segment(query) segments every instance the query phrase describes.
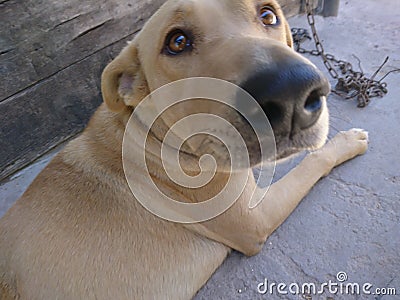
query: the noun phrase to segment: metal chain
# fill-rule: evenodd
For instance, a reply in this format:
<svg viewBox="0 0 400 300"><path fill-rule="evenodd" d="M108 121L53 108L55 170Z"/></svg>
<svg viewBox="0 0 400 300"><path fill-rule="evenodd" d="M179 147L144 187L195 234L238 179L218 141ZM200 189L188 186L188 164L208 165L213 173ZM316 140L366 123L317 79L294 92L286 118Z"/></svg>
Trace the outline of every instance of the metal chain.
<svg viewBox="0 0 400 300"><path fill-rule="evenodd" d="M358 107L365 107L370 103L371 98L378 97L382 98L388 92L386 83L381 81L390 73L400 71L398 70L389 71L381 80L375 80L375 77L387 62L389 58L388 56L384 62L374 74L371 78L367 77L362 71L355 71L351 63L346 61L337 59L334 55L326 53L316 30L315 20L310 0L306 0L307 20L312 32L312 36L315 44L315 49L309 51L301 46L307 39L312 40L307 30L302 28L292 28L292 33L295 49L300 53L321 57L326 68L333 79L337 80L337 83L335 87L332 91L347 100L350 99L357 98L358 103Z"/></svg>

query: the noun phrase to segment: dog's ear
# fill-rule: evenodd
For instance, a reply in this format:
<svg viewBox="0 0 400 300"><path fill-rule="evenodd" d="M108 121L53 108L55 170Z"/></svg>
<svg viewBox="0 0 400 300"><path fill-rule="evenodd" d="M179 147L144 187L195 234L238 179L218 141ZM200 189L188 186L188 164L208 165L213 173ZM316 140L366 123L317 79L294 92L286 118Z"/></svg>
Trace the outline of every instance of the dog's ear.
<svg viewBox="0 0 400 300"><path fill-rule="evenodd" d="M289 25L289 24L286 19L284 20L286 35L287 45L291 48L293 49L293 40L290 26Z"/></svg>
<svg viewBox="0 0 400 300"><path fill-rule="evenodd" d="M137 48L132 41L128 46L124 48L121 52L105 69L102 74L101 85L102 93L104 101L109 109L114 112L120 112L127 106L135 106L149 93L146 79L141 68Z"/></svg>

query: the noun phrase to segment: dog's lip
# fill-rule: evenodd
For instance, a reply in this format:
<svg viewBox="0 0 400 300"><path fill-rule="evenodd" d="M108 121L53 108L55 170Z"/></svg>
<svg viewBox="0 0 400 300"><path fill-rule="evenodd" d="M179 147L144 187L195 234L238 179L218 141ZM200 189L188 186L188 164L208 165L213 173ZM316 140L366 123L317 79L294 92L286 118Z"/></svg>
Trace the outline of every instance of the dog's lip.
<svg viewBox="0 0 400 300"><path fill-rule="evenodd" d="M187 156L193 159L200 159L200 156L197 155L193 153L188 152L181 148L179 149L175 149L174 147L175 150L179 151L179 153ZM164 141L159 138L156 134L152 133L152 136L157 142L160 146L161 147L162 145L173 148L171 147L171 146L165 143L164 142Z"/></svg>
<svg viewBox="0 0 400 300"><path fill-rule="evenodd" d="M307 149L305 149L289 148L291 149L286 149L281 153L277 154L275 158L276 162L278 163L285 160L289 158L297 155Z"/></svg>
<svg viewBox="0 0 400 300"><path fill-rule="evenodd" d="M312 150L316 148L316 145L311 141L307 142L299 143L296 138L296 135L292 136L288 135L283 137L281 135L278 139L277 137L276 146L277 146L275 159L278 160L283 160L307 150Z"/></svg>

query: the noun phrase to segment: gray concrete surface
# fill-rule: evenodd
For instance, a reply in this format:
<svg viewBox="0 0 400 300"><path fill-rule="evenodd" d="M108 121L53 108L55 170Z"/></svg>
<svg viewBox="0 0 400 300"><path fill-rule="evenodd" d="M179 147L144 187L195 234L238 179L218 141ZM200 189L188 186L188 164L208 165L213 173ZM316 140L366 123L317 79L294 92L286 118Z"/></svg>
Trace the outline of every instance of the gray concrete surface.
<svg viewBox="0 0 400 300"><path fill-rule="evenodd" d="M400 74L388 77L389 93L384 99L375 99L369 107L362 110L356 107L355 101L344 101L335 96L330 96L329 101L332 117L331 137L336 131L357 127L370 131L370 149L366 155L358 158L334 170L330 176L320 181L290 217L268 240L263 250L258 256L248 258L234 251L198 294L195 299L304 299L300 295L259 295L256 287L267 278L270 283L311 283L320 284L331 280L337 282L336 277L337 272L346 272L350 283L371 283L374 288L396 288L398 296L334 295L326 293L322 296L313 296L314 299L400 299L400 154ZM345 59L354 60L352 53L362 59L364 72L370 74L375 71L388 54L391 60L379 75L400 66L400 0L394 0L342 0L339 18L317 18L317 25L327 51ZM53 152L40 160L36 164L17 174L0 186L0 216L5 212L52 156ZM300 159L295 159L278 167L276 179L285 174ZM305 16L290 19L291 26L306 27ZM319 59L311 58L318 66L323 67Z"/></svg>

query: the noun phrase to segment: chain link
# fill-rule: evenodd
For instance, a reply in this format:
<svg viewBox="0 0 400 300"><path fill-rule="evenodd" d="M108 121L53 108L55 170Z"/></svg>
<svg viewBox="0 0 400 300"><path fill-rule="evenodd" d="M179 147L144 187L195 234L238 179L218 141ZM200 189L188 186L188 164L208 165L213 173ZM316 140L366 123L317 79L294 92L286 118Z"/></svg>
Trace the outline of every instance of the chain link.
<svg viewBox="0 0 400 300"><path fill-rule="evenodd" d="M307 19L312 33L312 39L310 36L308 31L303 28L292 28L292 33L295 50L302 54L308 54L314 56L321 57L326 68L333 79L337 80L336 87L331 91L346 99L350 99L357 98L358 103L358 107L366 107L370 102L371 98L379 97L382 98L388 92L386 83L381 81L390 73L398 70L391 71L380 80L375 80L375 77L387 62L389 58L387 57L385 61L370 79L363 72L355 71L351 63L346 61L337 59L334 55L326 53L325 52L323 45L316 30L315 19L311 5L310 0L306 0ZM309 50L302 47L302 44L307 40L312 40L313 38L315 45L315 49Z"/></svg>

